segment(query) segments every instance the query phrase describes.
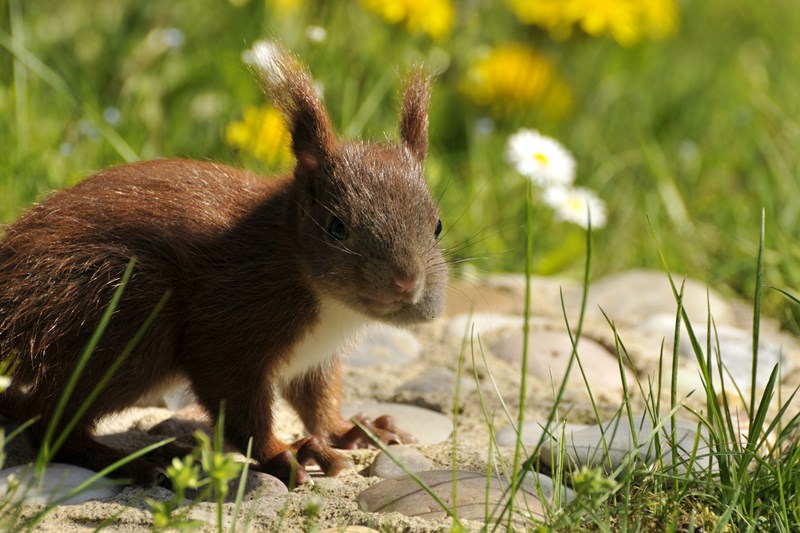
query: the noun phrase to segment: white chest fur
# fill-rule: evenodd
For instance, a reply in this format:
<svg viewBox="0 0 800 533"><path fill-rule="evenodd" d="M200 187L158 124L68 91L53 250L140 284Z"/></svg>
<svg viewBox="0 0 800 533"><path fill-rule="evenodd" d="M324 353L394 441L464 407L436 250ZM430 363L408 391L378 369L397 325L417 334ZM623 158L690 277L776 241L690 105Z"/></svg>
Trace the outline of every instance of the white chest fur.
<svg viewBox="0 0 800 533"><path fill-rule="evenodd" d="M375 322L371 319L348 308L342 304L330 298L323 298L321 302L318 321L313 328L304 335L294 349L293 353L288 359L281 373L282 380L287 383L331 359L333 355L343 347L350 343L364 327Z"/></svg>

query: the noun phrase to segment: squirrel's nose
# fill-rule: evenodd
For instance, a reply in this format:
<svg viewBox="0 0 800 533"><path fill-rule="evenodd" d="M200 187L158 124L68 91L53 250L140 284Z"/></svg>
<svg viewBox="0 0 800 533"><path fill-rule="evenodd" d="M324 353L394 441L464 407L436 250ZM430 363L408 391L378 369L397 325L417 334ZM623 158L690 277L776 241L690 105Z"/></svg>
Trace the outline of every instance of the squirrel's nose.
<svg viewBox="0 0 800 533"><path fill-rule="evenodd" d="M397 294L405 300L414 303L419 299L420 289L420 283L418 277L415 275L405 275L397 274L393 276L394 287Z"/></svg>

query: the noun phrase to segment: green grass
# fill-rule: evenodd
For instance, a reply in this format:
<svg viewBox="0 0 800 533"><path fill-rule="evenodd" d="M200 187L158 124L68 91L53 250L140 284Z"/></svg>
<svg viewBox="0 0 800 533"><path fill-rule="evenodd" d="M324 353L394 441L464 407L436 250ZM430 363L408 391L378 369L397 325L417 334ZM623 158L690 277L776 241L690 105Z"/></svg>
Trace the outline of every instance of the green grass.
<svg viewBox="0 0 800 533"><path fill-rule="evenodd" d="M791 295L800 288L800 204L797 200L800 147L800 12L791 0L775 0L767 9L752 0L682 2L681 30L671 39L624 48L609 40L577 35L562 43L518 22L499 2L458 3L458 30L441 42L408 33L363 10L357 3L311 2L294 16L278 17L265 2L252 0L239 7L226 2L120 0L116 2L9 0L0 6L0 223L9 223L34 201L107 165L143 158L173 156L207 158L269 171L263 164L224 145L224 126L240 117L244 106L261 103L259 90L240 58L241 51L263 35L276 35L308 62L324 90L334 123L347 137L394 135L398 74L420 60L441 71L433 97L428 173L448 227L445 243L480 271L504 270L581 276L585 279L624 268L647 266L690 275L754 301L753 339L758 340L761 310L798 332L799 304ZM701 369L708 402L700 417L710 440L710 468L681 476L669 465L646 466L632 457L614 484L594 469L572 474L571 482L580 496L572 506L549 508L548 524L557 530L756 530L791 531L800 527L800 450L793 436L798 424L783 411L766 417L772 396L782 395L774 372L763 397L742 397L753 422L747 441L739 443L727 391L715 390L713 320L708 320L708 344L701 347L682 308L682 288L675 282L676 316L675 351L662 356L662 371L649 382L626 383L626 399L638 392L655 428L672 427L683 399L676 394L678 328L684 323ZM573 111L559 118L536 106L502 117L467 100L458 85L480 47L513 41L533 45L550 58L574 91ZM609 206L609 224L588 239L583 230L560 223L528 195L528 185L501 157L508 136L521 127L535 127L565 143L578 159L578 182L596 189ZM523 473L535 466L537 449L527 450L519 443L512 463L495 465L514 479L511 492L517 491ZM159 29L181 28L187 44L172 51L152 47ZM325 26L329 38L320 45L303 37L309 23ZM508 524L514 507L490 510L497 530ZM655 431L655 455L676 438L674 432ZM573 371L581 371L577 348L581 335L580 321L573 326ZM103 116L107 108L119 109L121 120L113 126ZM616 337L620 366L628 362L623 338ZM618 414L631 425L634 406L626 402ZM565 461L556 472L557 487L570 477ZM169 524L176 507L153 508ZM482 135L476 125L489 116L494 129ZM557 401L547 425L558 434ZM767 454L761 453L768 433L778 442ZM524 412L507 412L510 421L520 424ZM188 459L173 474L194 471ZM785 408L794 397L792 391L780 401ZM765 279L779 291L763 291ZM668 392L669 405L662 405L662 391ZM42 464L53 451L43 448ZM566 378L554 395L563 394Z"/></svg>
<svg viewBox="0 0 800 533"><path fill-rule="evenodd" d="M244 106L261 103L261 94L239 57L242 51L265 34L281 38L307 62L324 88L334 123L347 136L383 137L396 131L395 110L399 74L420 60L440 72L433 98L428 174L442 205L449 246L481 271L524 270L525 181L501 157L507 136L521 127L535 127L563 142L578 159L578 182L597 190L609 206L609 225L596 233L597 247L616 251L596 257L594 276L636 266L659 267L645 217L650 218L674 270L703 279L721 290L752 297L754 239L750 231L764 208L770 238L765 244L765 268L776 286L800 287L800 248L796 236L800 213L796 200L800 136L800 55L795 37L800 29L800 12L791 0L777 0L767 10L750 0L681 1L681 26L669 40L622 47L607 38L592 38L576 33L567 41L553 41L546 33L521 23L499 2L457 3L457 23L450 37L437 41L388 24L356 3L307 2L295 15L279 15L265 1L201 3L183 0L168 3L126 0L95 5L77 1L11 0L0 5L0 207L0 223L13 221L32 202L105 166L139 158L178 156L208 158L268 171L263 164L228 147L224 141L224 126L240 117ZM530 106L503 117L473 103L458 89L468 69L483 47L519 41L544 53L571 87L575 102L569 114L556 118L543 107ZM534 223L537 228L535 273L581 273L581 229L555 221L549 210L536 204ZM797 330L791 307L775 294L765 294L764 309ZM171 50L156 45L167 27L182 30L186 44ZM320 44L304 37L309 23L326 27L328 38ZM112 126L102 116L109 107L120 110L120 122ZM483 118L492 118L492 132L479 135L476 124Z"/></svg>

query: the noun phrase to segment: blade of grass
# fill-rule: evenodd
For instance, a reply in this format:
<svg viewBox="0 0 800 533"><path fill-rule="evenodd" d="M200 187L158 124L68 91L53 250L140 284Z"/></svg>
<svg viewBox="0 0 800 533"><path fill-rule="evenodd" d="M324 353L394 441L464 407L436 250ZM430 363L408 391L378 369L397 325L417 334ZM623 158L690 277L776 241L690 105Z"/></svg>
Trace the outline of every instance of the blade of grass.
<svg viewBox="0 0 800 533"><path fill-rule="evenodd" d="M137 331L134 336L126 345L123 351L109 367L87 397L82 403L51 448L51 453L54 455L91 405L96 399L120 367L143 337L168 300L171 293L167 291Z"/></svg>
<svg viewBox="0 0 800 533"><path fill-rule="evenodd" d="M27 153L30 136L28 109L27 74L25 66L22 61L15 57L13 63L14 96L15 106L16 132L17 147L19 154ZM23 18L19 0L9 0L9 18L11 33L11 41L23 47L25 40Z"/></svg>
<svg viewBox="0 0 800 533"><path fill-rule="evenodd" d="M749 409L748 415L752 418L755 411L756 397L756 383L758 364L758 357L760 330L760 322L762 299L762 294L764 271L764 252L765 230L765 211L762 207L761 216L761 224L760 229L754 297L752 341L752 358L751 385Z"/></svg>
<svg viewBox="0 0 800 533"><path fill-rule="evenodd" d="M15 40L6 32L0 30L0 46L9 51L15 57L15 65L17 61L48 85L59 95L66 100L71 107L86 114L92 125L126 162L138 161L139 156L119 134L116 130L108 125L102 118L102 114L96 109L77 97L64 80L54 71L34 55L21 43Z"/></svg>
<svg viewBox="0 0 800 533"><path fill-rule="evenodd" d="M527 392L527 375L530 329L531 303L531 279L533 264L533 231L534 227L533 208L531 200L533 183L526 179L526 193L525 212L526 220L525 263L525 297L523 319L523 337L522 358L520 372L520 383L517 427L520 433L524 423ZM511 484L508 511L507 528L511 530L514 511L514 503L519 482L517 479L521 480L520 472L522 445L520 435L515 442L512 470L516 479Z"/></svg>
<svg viewBox="0 0 800 533"><path fill-rule="evenodd" d="M61 395L51 418L47 426L36 463L38 472L48 462L52 459L54 452L50 446L62 415L83 371L110 321L113 313L117 308L123 292L133 272L135 260L131 259L114 293L110 302L93 333L87 345L84 349Z"/></svg>
<svg viewBox="0 0 800 533"><path fill-rule="evenodd" d="M678 295L675 328L673 340L672 362L671 369L672 375L670 387L670 410L675 412L677 405L678 365L680 353L680 344L681 318L683 311L683 302L685 287L685 278L681 284L680 291ZM673 445L671 452L673 464L677 464L677 451L674 445L677 441L677 420L674 414L671 417L671 427L670 438Z"/></svg>
<svg viewBox="0 0 800 533"><path fill-rule="evenodd" d="M356 420L352 421L363 431L376 447L377 447L407 475L446 512L449 517L453 520L454 526L463 527L457 516L455 510L450 507L429 487L425 483L419 476L405 465L405 464L392 454L388 447L379 439L366 427Z"/></svg>

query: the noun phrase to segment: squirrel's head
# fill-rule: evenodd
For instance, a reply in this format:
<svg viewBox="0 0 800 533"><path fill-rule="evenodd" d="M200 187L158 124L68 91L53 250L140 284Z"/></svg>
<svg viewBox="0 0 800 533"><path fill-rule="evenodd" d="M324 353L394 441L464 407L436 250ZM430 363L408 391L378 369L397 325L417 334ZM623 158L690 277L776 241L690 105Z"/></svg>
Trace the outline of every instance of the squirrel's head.
<svg viewBox="0 0 800 533"><path fill-rule="evenodd" d="M366 316L393 323L410 323L433 319L444 310L447 267L439 248L439 240L442 229L438 206L432 197L424 176L424 164L428 142L428 110L432 79L418 68L408 78L402 98L399 142L343 142L336 137L327 112L305 67L281 45L262 41L253 48L255 63L269 97L285 117L292 137L292 149L297 161L294 171L297 230L301 261L319 297L331 297Z"/></svg>

